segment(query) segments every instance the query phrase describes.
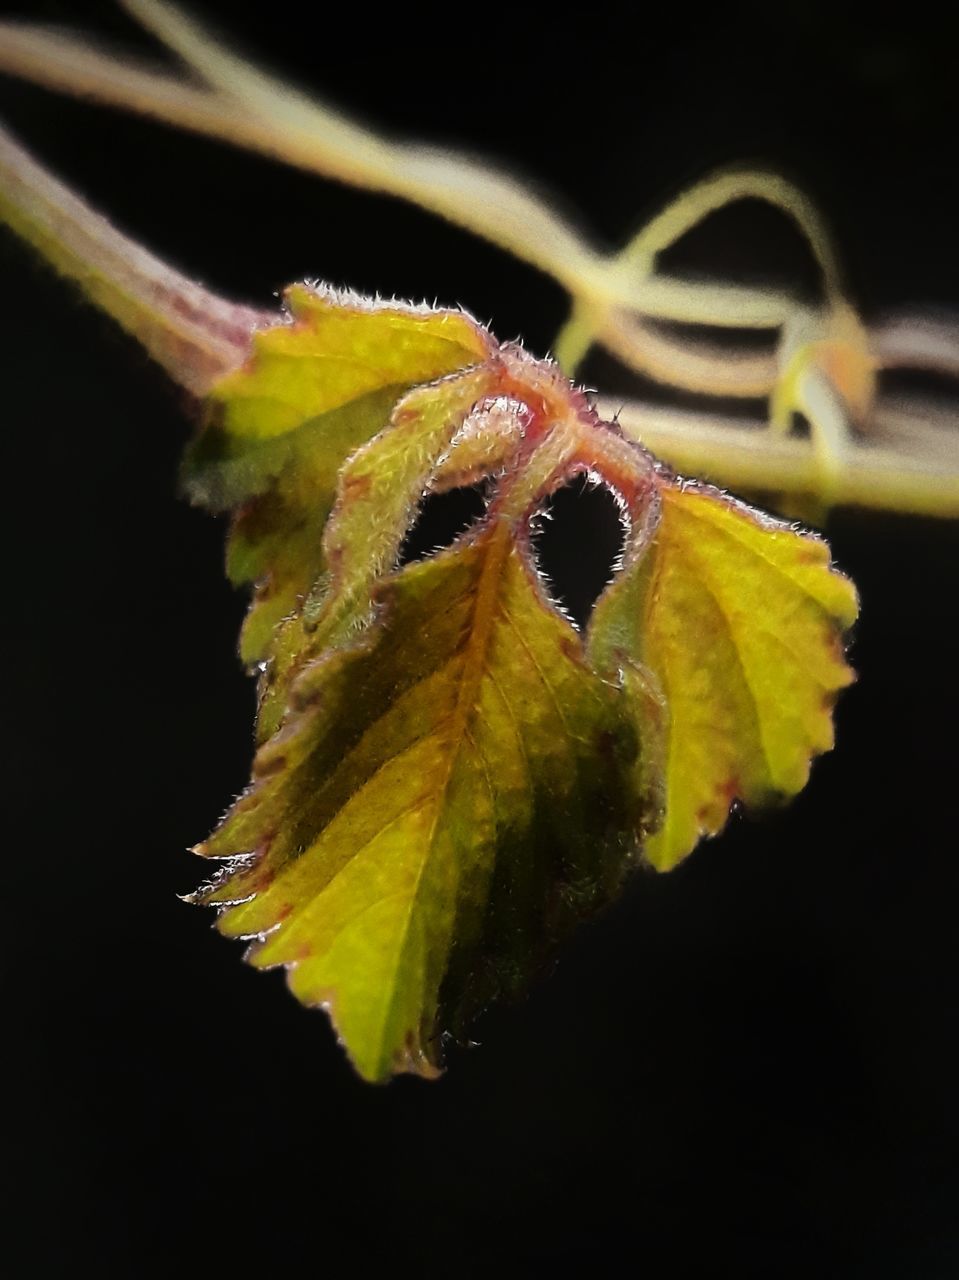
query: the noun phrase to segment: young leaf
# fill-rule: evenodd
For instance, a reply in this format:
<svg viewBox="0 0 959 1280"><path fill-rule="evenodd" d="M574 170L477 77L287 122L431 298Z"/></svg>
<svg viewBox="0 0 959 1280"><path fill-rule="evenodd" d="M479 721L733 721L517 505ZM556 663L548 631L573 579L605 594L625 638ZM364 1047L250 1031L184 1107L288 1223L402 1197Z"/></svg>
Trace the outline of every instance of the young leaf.
<svg viewBox="0 0 959 1280"><path fill-rule="evenodd" d="M480 366L413 390L400 399L389 416L389 429L357 449L340 470L332 519L327 524L320 550L325 572L301 610L283 621L275 632L274 657L261 676L257 740L264 741L282 722L288 683L298 668L329 646L346 642L372 620L372 587L397 558L404 533L433 470L470 413L492 384L494 374L488 367Z"/></svg>
<svg viewBox="0 0 959 1280"><path fill-rule="evenodd" d="M663 764L665 815L660 829L646 843L646 856L658 869L668 870L691 851L702 836L714 834L725 824L733 800L754 804L794 795L807 781L811 756L829 749L833 741L831 711L836 694L854 678L843 657L842 636L858 613L856 592L850 581L831 569L826 542L764 516L710 487L683 484L663 486L660 520L645 557L634 569L628 597L636 659L655 674L669 710Z"/></svg>
<svg viewBox="0 0 959 1280"><path fill-rule="evenodd" d="M515 989L575 918L611 896L638 851L652 811L637 769L640 724L616 680L589 662L582 637L549 601L530 548L530 523L550 492L587 464L582 450L604 429L552 372L504 348L488 366L434 383L402 398L385 430L348 460L324 540L332 577L305 641L313 659L300 665L290 682L287 723L258 753L254 783L201 852L218 857L255 853L199 895L221 907L220 928L231 936L258 936L250 957L258 966L287 965L293 990L307 1003L327 1004L360 1072L374 1080L398 1070L436 1071L442 1031L463 1026L470 1013L498 992ZM463 429L467 441L489 432L488 458L502 462L504 439L516 454L479 525L439 555L388 573L411 517L409 496L427 487L429 463L447 472L455 432L486 392L487 398ZM632 489L635 502L652 495L653 469L641 451L618 440L609 447L611 481ZM521 381L527 392L523 405L514 397ZM388 477L404 481L389 492ZM514 421L502 425L511 403Z"/></svg>
<svg viewBox="0 0 959 1280"><path fill-rule="evenodd" d="M512 523L490 515L481 532L451 550L402 570L380 600L389 617L362 650L336 651L307 670L294 687L298 717L261 753L257 768L261 785L213 839L209 852L254 844L265 851L253 868L209 896L212 901L253 894L220 916L221 931L231 935L264 934L250 953L256 966L288 965L292 990L307 1004L327 1003L361 1074L379 1080L399 1069L431 1073L439 1065L440 1031L461 1026L470 1012L500 990L514 987L578 914L611 896L630 857L623 846L642 817L629 777L637 742L616 693L586 663L571 627L544 602Z"/></svg>
<svg viewBox="0 0 959 1280"><path fill-rule="evenodd" d="M488 359L490 336L465 313L376 303L321 288L296 285L285 292L290 321L254 333L252 354L245 366L220 381L211 394L206 422L184 461L184 483L190 498L213 509L236 511L228 552L228 572L234 583L256 582L256 597L241 638L241 655L249 665L270 657L275 626L295 610L323 573L322 534L334 497L339 471L346 459L387 424L391 412L403 391Z"/></svg>
<svg viewBox="0 0 959 1280"><path fill-rule="evenodd" d="M801 786L811 751L825 749L823 694L844 682L834 629L855 613L848 584L828 569L823 544L756 517L716 494L679 485L593 411L556 371L445 312L464 331L447 368L440 366L432 327L404 328L394 307L389 322L406 336L404 363L381 377L375 416L361 406L352 374L331 388L305 381L291 412L257 409L265 388L285 385L268 362L292 339L261 334L259 363L217 388L214 402L227 407L192 456L193 491L240 503L259 496L270 520L241 526L251 560L286 590L293 612L271 635L253 784L198 853L226 860L223 871L195 897L220 908L220 931L254 940L248 956L257 967L286 966L291 988L305 1003L326 1005L360 1073L376 1081L402 1070L435 1074L444 1032L460 1033L474 1013L496 995L517 991L572 923L614 895L625 873L644 854L659 867L671 865L724 820L734 794L750 800ZM629 527L624 560L581 633L551 601L531 544L531 525L552 492L583 471L615 493ZM490 495L485 516L444 551L397 569L400 548L422 494L482 479ZM328 309L293 357L342 370L350 365L348 343ZM352 451L341 427L335 386L344 384L355 432ZM260 442L279 437L289 449L279 468ZM328 481L317 512L308 503L322 466ZM746 706L742 674L766 699ZM388 342L367 311L363 334ZM799 666L781 659L786 633ZM427 370L422 385L409 389L416 368ZM717 629L716 610L732 629L726 638Z"/></svg>

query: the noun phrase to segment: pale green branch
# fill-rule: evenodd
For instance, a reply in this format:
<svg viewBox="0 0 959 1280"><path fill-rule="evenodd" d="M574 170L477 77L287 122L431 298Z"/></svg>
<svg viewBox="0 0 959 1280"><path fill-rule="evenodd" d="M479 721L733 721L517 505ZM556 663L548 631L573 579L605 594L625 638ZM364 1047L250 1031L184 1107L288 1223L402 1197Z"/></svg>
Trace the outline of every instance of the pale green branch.
<svg viewBox="0 0 959 1280"><path fill-rule="evenodd" d="M755 170L734 169L718 173L689 189L643 227L618 257L621 263L645 270L651 269L658 255L712 213L735 202L750 198L761 200L777 208L794 221L806 239L823 274L823 283L827 297L841 296L841 275L837 256L826 226L815 207L804 192L778 174ZM737 327L742 323L731 310L727 322ZM786 312L792 309L792 299L783 298Z"/></svg>
<svg viewBox="0 0 959 1280"><path fill-rule="evenodd" d="M249 349L251 332L266 316L248 307L231 304L194 283L127 238L46 171L0 127L0 219L37 250L57 272L78 284L86 296L138 339L150 354L186 389L197 395L203 395L217 378L243 360Z"/></svg>
<svg viewBox="0 0 959 1280"><path fill-rule="evenodd" d="M640 442L682 475L702 477L734 491L771 492L817 497L821 495L821 462L806 440L771 435L762 420L743 425L743 421L600 397L597 408L604 417L615 418L626 435ZM951 518L959 517L959 449L954 446L949 457L909 456L881 441L859 445L844 456L842 469L834 476L830 502L834 505L857 505L888 511Z"/></svg>
<svg viewBox="0 0 959 1280"><path fill-rule="evenodd" d="M820 215L802 191L775 174L734 169L705 179L660 213L620 253L602 253L515 178L460 154L384 138L245 63L174 7L151 0L124 0L127 8L185 62L189 76L159 72L96 50L82 41L16 24L0 24L0 70L233 143L356 187L408 200L486 238L559 281L572 296L571 316L556 343L557 359L571 371L596 341L647 377L696 393L748 398L772 397L781 434L724 423L717 418L630 405L620 417L624 427L681 470L705 473L724 484L938 515L959 515L959 469L955 431L929 425L916 405L895 411L874 402L876 368L912 366L959 378L959 324L920 316L892 318L868 333L842 293L839 260ZM199 394L239 357L262 314L215 298L129 242L4 137L0 160L0 215L139 339L176 377ZM765 200L796 221L822 270L825 298L822 309L803 308L787 292L671 279L657 273L657 256L712 211L745 197ZM780 340L775 351L759 354L669 332L660 322L771 330ZM811 444L786 435L792 412L802 412L813 427Z"/></svg>
<svg viewBox="0 0 959 1280"><path fill-rule="evenodd" d="M577 231L513 177L454 152L388 140L255 69L231 53L171 5L138 0L126 6L187 62L204 83L142 68L135 62L97 51L89 43L18 23L0 23L0 69L54 89L133 111L261 153L362 189L403 198L486 238L555 279L577 297L669 320L726 324L734 311L737 327L769 327L778 324L791 301L769 291L639 277L634 269L587 244Z"/></svg>
<svg viewBox="0 0 959 1280"><path fill-rule="evenodd" d="M940 373L948 377L959 379L959 317L948 317L932 314L903 313L885 318L872 329L871 337L873 348L883 368L901 368L908 367Z"/></svg>

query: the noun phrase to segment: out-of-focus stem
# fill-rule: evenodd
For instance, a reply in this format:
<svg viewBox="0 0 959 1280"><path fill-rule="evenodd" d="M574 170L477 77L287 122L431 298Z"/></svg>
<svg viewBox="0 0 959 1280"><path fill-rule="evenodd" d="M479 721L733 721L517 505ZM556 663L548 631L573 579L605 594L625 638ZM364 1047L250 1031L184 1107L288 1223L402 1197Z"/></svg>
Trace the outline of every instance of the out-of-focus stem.
<svg viewBox="0 0 959 1280"><path fill-rule="evenodd" d="M720 346L698 338L681 338L668 336L644 319L615 311L600 318L595 338L630 367L660 382L692 392L748 399L761 398L771 393L777 377L777 367L774 355L751 353Z"/></svg>
<svg viewBox="0 0 959 1280"><path fill-rule="evenodd" d="M77 283L88 298L130 332L179 384L198 396L204 394L218 377L242 361L249 350L251 332L266 316L250 308L230 304L186 278L123 235L40 166L6 131L0 128L0 219L34 247L56 271Z"/></svg>
<svg viewBox="0 0 959 1280"><path fill-rule="evenodd" d="M126 6L202 78L196 83L97 51L86 42L16 23L0 23L0 69L57 90L129 110L238 145L359 188L402 198L488 239L556 280L575 297L668 320L747 328L776 327L791 310L792 299L775 291L670 279L662 276L646 279L630 264L590 246L578 232L514 177L453 151L394 141L380 136L257 70L228 51L172 5L137 1Z"/></svg>
<svg viewBox="0 0 959 1280"><path fill-rule="evenodd" d="M959 466L955 431L941 430L914 408L890 415L871 399L855 420L869 440L849 434L846 386L832 383L853 354L882 367L913 366L959 377L959 323L930 317L894 317L867 334L860 323L854 343L836 322L847 312L835 252L821 218L802 192L774 174L738 169L705 179L651 221L620 254L599 252L522 183L461 154L386 139L267 76L234 55L172 5L149 0L124 0L126 7L183 60L195 78L152 71L95 50L81 40L0 23L0 70L243 146L363 189L400 197L475 232L553 277L571 293L573 312L557 343L557 356L569 372L597 340L633 367L656 380L700 394L763 398L782 384L783 332L807 327L806 343L834 344L832 364L804 383L801 409L814 427L814 444L714 417L628 404L619 415L623 428L681 471L704 474L722 484L925 514L959 516ZM0 216L143 343L176 380L199 395L246 354L252 328L275 317L225 302L185 279L117 232L48 174L6 135L0 134ZM803 231L823 272L824 313L806 311L793 297L777 291L672 279L655 270L658 254L716 208L747 196L766 200L791 217ZM726 328L751 328L782 332L776 352L734 351L664 329L659 320Z"/></svg>
<svg viewBox="0 0 959 1280"><path fill-rule="evenodd" d="M742 491L764 491L821 496L821 461L807 441L772 435L762 421L746 426L740 421L600 397L598 408L603 417L616 418L622 430L682 474L703 477L723 486ZM829 502L834 505L860 505L876 509L951 518L959 517L959 450L953 450L949 459L909 456L884 445L863 444L844 452L841 468L830 479Z"/></svg>
<svg viewBox="0 0 959 1280"><path fill-rule="evenodd" d="M620 261L636 268L650 269L658 255L711 213L734 202L750 198L761 200L774 206L793 220L807 241L823 273L823 284L828 298L841 296L841 277L837 257L828 232L816 208L803 192L780 175L760 170L734 169L713 175L686 191L643 227L619 255Z"/></svg>
<svg viewBox="0 0 959 1280"><path fill-rule="evenodd" d="M872 328L871 343L880 365L885 368L900 368L907 367L941 373L959 379L959 318L938 316L934 314L913 314L905 313L885 318Z"/></svg>
<svg viewBox="0 0 959 1280"><path fill-rule="evenodd" d="M774 355L751 354L690 337L679 338L665 333L648 320L620 311L612 311L577 300L555 343L554 357L569 377L574 376L579 364L594 344L599 342L631 368L655 380L687 391L749 399L767 396L776 382L777 367Z"/></svg>

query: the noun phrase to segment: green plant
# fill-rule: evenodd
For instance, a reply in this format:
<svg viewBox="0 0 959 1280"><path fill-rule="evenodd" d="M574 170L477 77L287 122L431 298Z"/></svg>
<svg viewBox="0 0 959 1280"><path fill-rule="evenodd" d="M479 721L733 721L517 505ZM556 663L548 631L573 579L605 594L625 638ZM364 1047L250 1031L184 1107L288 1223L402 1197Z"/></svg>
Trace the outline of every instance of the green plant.
<svg viewBox="0 0 959 1280"><path fill-rule="evenodd" d="M258 584L240 652L261 677L255 783L200 852L230 860L197 898L220 906L223 932L255 938L254 963L287 965L292 987L307 1003L331 1003L338 1028L364 1076L437 1069L442 1031L460 1033L477 1006L522 984L540 956L580 916L615 894L626 869L639 858L666 870L724 823L731 802L791 795L805 783L811 755L831 746L831 700L850 677L840 643L857 610L852 586L830 568L825 543L669 472L630 435L684 467L695 450L713 476L818 502L854 501L948 514L959 505L955 473L941 468L945 438L912 422L926 454L890 450L875 387L876 366L909 346L868 332L843 294L833 250L816 214L796 190L768 174L737 173L714 178L681 199L613 260L603 260L511 181L454 158L389 146L275 86L219 50L168 7L130 4L209 81L209 90L118 65L80 46L21 31L3 33L6 66L260 147L341 178L402 194L474 228L558 276L575 301L556 348L568 371L595 340L649 373L704 392L770 396L770 426L754 431L627 407L613 426L553 367L493 338L464 313L377 303L302 285L288 290L286 318L232 305L201 290L115 232L6 138L0 140L1 210L7 222L136 336L205 408L183 475L193 500L234 513L228 564L233 580ZM657 251L717 204L749 193L774 200L806 230L824 274L824 302L813 309L776 294L665 281L654 271ZM623 561L581 632L551 602L530 541L530 526L553 491L583 471L618 496L627 530ZM485 481L489 505L474 527L441 554L402 566L401 549L423 494ZM776 358L723 357L650 328L650 318L781 329ZM948 365L948 334L925 335L912 351ZM793 412L810 420L810 446L787 436Z"/></svg>

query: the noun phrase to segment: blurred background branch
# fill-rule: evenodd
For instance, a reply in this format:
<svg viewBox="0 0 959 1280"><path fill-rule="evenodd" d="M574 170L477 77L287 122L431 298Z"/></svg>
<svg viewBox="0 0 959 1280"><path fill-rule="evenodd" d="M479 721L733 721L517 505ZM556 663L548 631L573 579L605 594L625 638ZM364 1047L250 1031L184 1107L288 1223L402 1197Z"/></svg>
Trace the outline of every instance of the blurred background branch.
<svg viewBox="0 0 959 1280"><path fill-rule="evenodd" d="M604 412L671 466L741 490L760 491L787 512L822 520L831 506L848 504L945 517L959 516L959 423L939 402L910 392L891 397L880 385L884 370L918 370L959 382L959 319L915 311L864 322L846 294L837 250L817 209L793 183L764 170L740 169L721 172L692 187L649 222L620 253L605 254L516 178L454 152L393 141L367 130L248 64L172 6L148 0L125 0L125 7L184 63L184 75L171 74L99 51L85 40L22 24L0 24L0 71L246 147L352 186L405 199L494 243L556 280L571 297L571 312L555 343L556 357L571 376L594 344L651 382L701 397L755 402L753 419L729 418L722 405L681 409L636 398L600 401ZM762 199L792 219L810 245L822 280L818 299L811 302L785 290L680 278L660 270L660 256L713 211L743 199ZM75 266L99 219L87 209L88 225L63 246L83 223L80 203L9 140L0 152L4 193L0 209L7 222L140 338L169 370L156 314L142 301L131 321L130 268L104 248L123 241L113 229L100 237L95 285ZM207 295L221 332L200 342L223 343L222 326L254 324L258 313ZM228 356L229 338L205 371L180 379L199 392ZM735 339L736 330L768 332L768 350ZM156 275L139 276L156 303ZM731 341L717 342L715 330L732 332ZM179 277L174 293L196 287ZM182 315L170 319L181 342ZM141 264L150 257L126 241Z"/></svg>

